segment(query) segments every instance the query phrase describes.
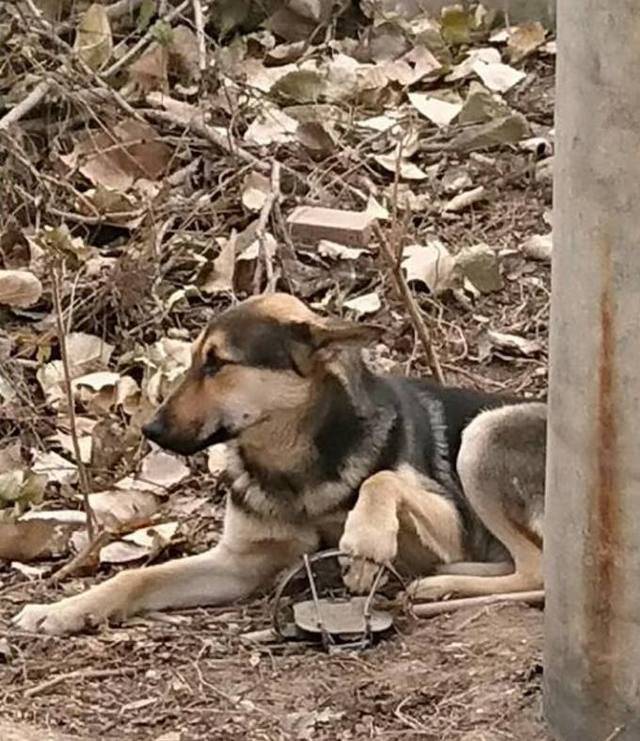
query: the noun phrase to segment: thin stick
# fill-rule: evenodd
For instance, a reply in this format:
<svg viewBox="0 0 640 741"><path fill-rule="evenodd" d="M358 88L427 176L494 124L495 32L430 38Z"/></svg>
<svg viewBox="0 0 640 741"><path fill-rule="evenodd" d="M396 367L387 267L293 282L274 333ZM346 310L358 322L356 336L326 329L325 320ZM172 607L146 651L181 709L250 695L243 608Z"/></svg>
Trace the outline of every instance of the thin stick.
<svg viewBox="0 0 640 741"><path fill-rule="evenodd" d="M101 530L94 538L89 537L89 542L73 558L50 576L52 582L58 582L78 571L90 558L111 540L112 534L105 530Z"/></svg>
<svg viewBox="0 0 640 741"><path fill-rule="evenodd" d="M40 103L52 87L52 81L45 80L40 82L25 98L0 119L0 130L5 130L11 125L17 122Z"/></svg>
<svg viewBox="0 0 640 741"><path fill-rule="evenodd" d="M87 529L89 540L93 541L95 536L94 517L89 501L90 485L87 471L82 460L76 423L70 366L67 350L65 330L60 295L60 285L58 267L52 266L52 290L58 337L64 377L64 384L69 414L69 424L75 457L78 470L80 487L83 495L84 507L87 519Z"/></svg>
<svg viewBox="0 0 640 741"><path fill-rule="evenodd" d="M206 71L207 66L206 43L204 28L204 17L200 0L192 0L193 7L194 21L196 32L198 48L198 62L199 70L203 76Z"/></svg>
<svg viewBox="0 0 640 741"><path fill-rule="evenodd" d="M494 604L516 603L523 602L532 605L544 604L544 590L536 590L524 592L518 592L440 601L415 605L411 607L413 614L418 617L430 617L459 610L469 607L482 607Z"/></svg>
<svg viewBox="0 0 640 741"><path fill-rule="evenodd" d="M424 347L429 366L434 377L439 383L444 384L445 380L439 359L433 347L429 331L415 299L407 283L401 267L387 238L377 222L374 227L380 242L381 248L390 269L399 294L408 311L415 329Z"/></svg>
<svg viewBox="0 0 640 741"><path fill-rule="evenodd" d="M275 202L279 194L279 189L280 171L278 163L274 162L272 166L270 191L266 197L261 209L256 228L256 235L259 241L259 258L254 277L254 294L259 294L262 275L262 268L264 265L267 280L266 291L271 293L274 289L274 272L272 260L267 248L266 233L267 223Z"/></svg>
<svg viewBox="0 0 640 741"><path fill-rule="evenodd" d="M56 686L69 679L99 679L135 673L135 669L131 667L122 667L124 668L112 669L90 670L77 670L58 675L46 680L35 686L27 689L24 693L24 698L30 698L44 691Z"/></svg>
<svg viewBox="0 0 640 741"><path fill-rule="evenodd" d="M111 5L108 5L105 9L106 13L110 20L116 19L128 13L133 13L138 7L142 5L143 0L119 0Z"/></svg>
<svg viewBox="0 0 640 741"><path fill-rule="evenodd" d="M102 79L108 78L114 74L130 61L134 57L154 38L155 31L153 25L139 41L134 44L125 54L100 74ZM161 22L169 24L189 6L192 0L184 0L180 5L173 9L161 19Z"/></svg>

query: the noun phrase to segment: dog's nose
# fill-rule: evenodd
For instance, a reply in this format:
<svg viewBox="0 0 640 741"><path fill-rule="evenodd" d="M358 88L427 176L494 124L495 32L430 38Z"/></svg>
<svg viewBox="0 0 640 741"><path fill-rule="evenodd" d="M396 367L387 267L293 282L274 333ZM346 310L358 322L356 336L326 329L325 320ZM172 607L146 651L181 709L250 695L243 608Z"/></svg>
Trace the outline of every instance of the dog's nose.
<svg viewBox="0 0 640 741"><path fill-rule="evenodd" d="M157 414L148 422L142 426L142 432L146 438L158 444L164 433L165 427L161 414Z"/></svg>

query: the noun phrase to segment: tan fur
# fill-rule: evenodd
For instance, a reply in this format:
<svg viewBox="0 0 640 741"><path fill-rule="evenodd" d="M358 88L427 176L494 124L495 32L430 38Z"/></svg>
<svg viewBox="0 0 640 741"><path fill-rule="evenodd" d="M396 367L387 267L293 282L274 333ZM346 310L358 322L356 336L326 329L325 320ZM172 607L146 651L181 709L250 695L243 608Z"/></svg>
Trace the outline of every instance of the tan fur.
<svg viewBox="0 0 640 741"><path fill-rule="evenodd" d="M439 493L440 485L422 477L406 465L397 471L382 471L367 479L361 487L358 501L348 516L339 548L355 558L345 574L345 583L353 592L369 591L376 569L374 564L391 563L397 558L415 573L429 572L437 561L449 562L461 560L463 556L461 523L454 505Z"/></svg>

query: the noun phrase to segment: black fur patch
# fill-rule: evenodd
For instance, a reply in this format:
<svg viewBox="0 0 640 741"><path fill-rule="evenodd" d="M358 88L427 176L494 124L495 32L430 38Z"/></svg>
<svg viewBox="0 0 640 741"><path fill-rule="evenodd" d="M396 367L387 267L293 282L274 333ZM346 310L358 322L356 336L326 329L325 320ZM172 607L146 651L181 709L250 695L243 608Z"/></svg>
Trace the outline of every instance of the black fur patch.
<svg viewBox="0 0 640 741"><path fill-rule="evenodd" d="M337 480L340 476L340 470L346 460L355 450L364 439L365 427L347 393L337 379L329 375L324 381L325 385L322 396L314 407L312 413L314 417L312 421L313 439L318 452L318 458L316 465L320 478L328 481Z"/></svg>

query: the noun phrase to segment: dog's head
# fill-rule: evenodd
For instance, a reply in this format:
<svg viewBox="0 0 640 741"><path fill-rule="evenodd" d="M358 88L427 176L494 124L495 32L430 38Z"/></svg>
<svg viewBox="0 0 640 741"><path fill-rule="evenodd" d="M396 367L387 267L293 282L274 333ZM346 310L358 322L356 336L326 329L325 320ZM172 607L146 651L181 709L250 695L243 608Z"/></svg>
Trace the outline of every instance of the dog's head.
<svg viewBox="0 0 640 741"><path fill-rule="evenodd" d="M245 430L279 413L303 407L322 377L321 369L329 362L336 349L351 345L363 344L380 334L379 328L318 316L297 299L287 294L272 294L247 300L221 314L211 322L194 343L191 366L182 382L158 410L155 416L143 429L145 436L165 448L186 455L195 453L217 442L222 442L238 436Z"/></svg>

